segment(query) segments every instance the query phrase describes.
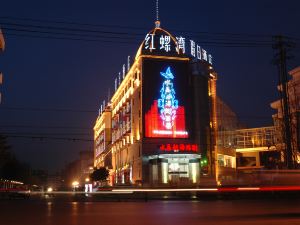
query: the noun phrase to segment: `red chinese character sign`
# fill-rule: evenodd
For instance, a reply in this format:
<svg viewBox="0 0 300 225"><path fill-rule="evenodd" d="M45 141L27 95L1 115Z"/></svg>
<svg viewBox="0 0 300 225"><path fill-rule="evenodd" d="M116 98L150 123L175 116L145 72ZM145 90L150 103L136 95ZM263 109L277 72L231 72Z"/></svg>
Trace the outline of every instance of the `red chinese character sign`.
<svg viewBox="0 0 300 225"><path fill-rule="evenodd" d="M184 106L180 106L177 98L176 100L176 93L173 81L175 78L170 66L164 71L160 72L161 77L163 77L163 81L161 85L160 92L160 99L154 100L150 109L146 112L145 117L145 133L146 137L157 137L180 138L188 138L188 133L185 126L185 110Z"/></svg>
<svg viewBox="0 0 300 225"><path fill-rule="evenodd" d="M198 145L194 144L163 144L159 146L160 151L165 152L198 152Z"/></svg>

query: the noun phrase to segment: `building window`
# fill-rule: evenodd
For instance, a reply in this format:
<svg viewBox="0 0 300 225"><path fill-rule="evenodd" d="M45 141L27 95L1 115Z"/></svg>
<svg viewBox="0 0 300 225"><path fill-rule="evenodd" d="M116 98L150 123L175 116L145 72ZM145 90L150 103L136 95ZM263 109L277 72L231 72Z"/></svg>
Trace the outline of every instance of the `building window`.
<svg viewBox="0 0 300 225"><path fill-rule="evenodd" d="M224 162L224 155L222 155L218 154L218 165L224 167L225 163Z"/></svg>

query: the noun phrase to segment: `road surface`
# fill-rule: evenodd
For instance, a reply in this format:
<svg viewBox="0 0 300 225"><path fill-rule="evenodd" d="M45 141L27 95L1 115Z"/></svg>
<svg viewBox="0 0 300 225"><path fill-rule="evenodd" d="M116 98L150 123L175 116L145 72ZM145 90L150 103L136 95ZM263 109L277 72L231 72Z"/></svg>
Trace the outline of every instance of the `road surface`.
<svg viewBox="0 0 300 225"><path fill-rule="evenodd" d="M33 200L10 200L0 201L0 225L90 225L94 224L101 225L175 225L195 225L211 225L221 225L225 224L232 225L247 225L251 224L278 225L300 224L300 202L296 199L284 199L278 200L274 199L262 200L217 200L195 201L159 201L137 202L80 202L58 201L52 199L51 201Z"/></svg>

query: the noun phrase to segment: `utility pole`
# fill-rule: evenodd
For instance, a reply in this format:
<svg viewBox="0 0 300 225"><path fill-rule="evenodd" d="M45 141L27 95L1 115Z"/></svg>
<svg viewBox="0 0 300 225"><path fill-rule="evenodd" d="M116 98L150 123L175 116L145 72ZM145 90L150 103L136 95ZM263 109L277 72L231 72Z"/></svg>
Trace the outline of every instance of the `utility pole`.
<svg viewBox="0 0 300 225"><path fill-rule="evenodd" d="M278 66L279 78L279 83L278 81L280 96L281 94L281 105L283 121L283 137L285 145L285 149L284 156L285 164L288 169L292 169L295 168L295 155L292 143L292 137L290 108L289 99L288 80L288 76L286 63L289 58L287 55L288 49L292 48L293 44L292 42L286 41L286 38L282 36L274 36L275 43L272 48L278 50L277 54L275 55L274 62Z"/></svg>

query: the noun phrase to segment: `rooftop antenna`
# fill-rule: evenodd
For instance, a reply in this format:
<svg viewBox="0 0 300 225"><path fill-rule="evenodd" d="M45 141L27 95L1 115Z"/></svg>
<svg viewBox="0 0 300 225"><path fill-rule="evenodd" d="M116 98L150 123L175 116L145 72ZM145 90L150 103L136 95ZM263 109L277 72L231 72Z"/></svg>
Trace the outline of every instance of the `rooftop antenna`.
<svg viewBox="0 0 300 225"><path fill-rule="evenodd" d="M159 0L156 0L156 16L155 27L158 28L160 27L159 14Z"/></svg>
<svg viewBox="0 0 300 225"><path fill-rule="evenodd" d="M107 97L108 104L110 101L111 96L110 89L111 88L108 88L108 99Z"/></svg>

